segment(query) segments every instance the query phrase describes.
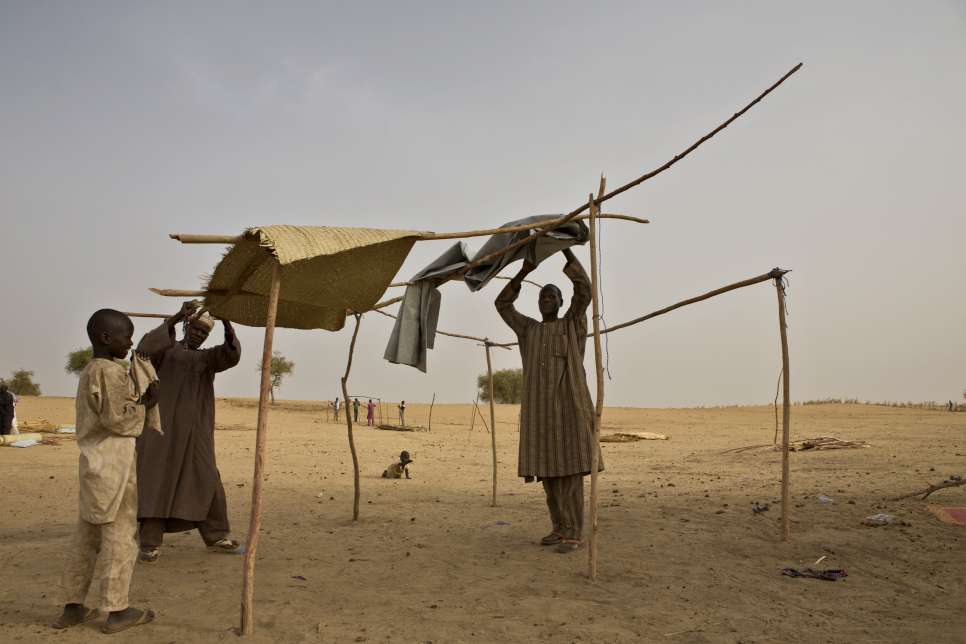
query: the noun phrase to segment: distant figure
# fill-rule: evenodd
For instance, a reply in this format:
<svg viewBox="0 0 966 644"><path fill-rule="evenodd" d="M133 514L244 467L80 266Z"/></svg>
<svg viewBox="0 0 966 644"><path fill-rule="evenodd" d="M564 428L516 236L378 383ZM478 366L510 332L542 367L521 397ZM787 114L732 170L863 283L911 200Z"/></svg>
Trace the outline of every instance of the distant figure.
<svg viewBox="0 0 966 644"><path fill-rule="evenodd" d="M13 403L14 407L12 423L11 432L14 435L19 435L18 421L17 419L16 408L19 402L19 398L15 392L10 392L13 398Z"/></svg>
<svg viewBox="0 0 966 644"><path fill-rule="evenodd" d="M13 394L9 391L6 382L0 385L0 435L7 435L11 433L15 407Z"/></svg>
<svg viewBox="0 0 966 644"><path fill-rule="evenodd" d="M586 379L584 360L587 331L587 309L592 297L590 281L576 256L569 249L562 251L567 261L563 271L573 283L573 294L569 310L561 317L557 317L563 301L559 287L549 284L541 288L537 303L541 316L540 321L521 314L514 306L521 290L522 280L537 267L525 259L522 269L507 285L496 300L496 308L503 319L517 335L522 356L524 380L521 415L518 474L528 482L535 478L543 483L553 531L541 540L542 545L555 545L557 552L568 553L578 548L581 542L583 522L584 476L591 472L593 454L598 449L594 434L594 410ZM603 463L599 460L598 469L603 470Z"/></svg>
<svg viewBox="0 0 966 644"><path fill-rule="evenodd" d="M952 400L951 399L948 403L948 409L950 412L954 411L954 404Z"/></svg>
<svg viewBox="0 0 966 644"><path fill-rule="evenodd" d="M332 404L335 422L339 422L340 399L336 396Z"/></svg>
<svg viewBox="0 0 966 644"><path fill-rule="evenodd" d="M404 477L407 479L411 479L411 477L408 469L408 465L413 462L408 451L402 451L399 457L400 461L390 465L382 474L382 478L399 479Z"/></svg>
<svg viewBox="0 0 966 644"><path fill-rule="evenodd" d="M352 403L353 409L353 422L358 423L359 410L361 405L359 399L355 398Z"/></svg>
<svg viewBox="0 0 966 644"><path fill-rule="evenodd" d="M152 432L143 433L137 443L139 493L138 516L140 523L140 561L150 565L158 560L165 533L181 532L196 529L210 552L236 552L240 543L230 538L230 527L225 490L216 463L214 382L217 374L237 365L241 357L241 346L230 323L223 319L224 343L211 348L202 348L215 324L214 319L189 301L180 310L142 338L136 352L150 359L160 378L159 406L163 435ZM184 338L175 342L176 325L184 321Z"/></svg>
<svg viewBox="0 0 966 644"><path fill-rule="evenodd" d="M405 427L405 415L406 405L404 400L400 402L398 408L399 412L400 424Z"/></svg>
<svg viewBox="0 0 966 644"><path fill-rule="evenodd" d="M129 604L130 583L138 555L137 529L138 485L135 439L141 434L145 424L146 411L158 403L158 388L153 382L141 393L124 360L131 348L134 325L124 313L102 308L91 316L86 329L93 348L93 357L80 374L75 402L77 446L79 450L79 516L67 555L61 584L64 606L62 614L52 626L59 630L82 624L96 618L98 609L109 614L101 632L114 633L152 621L156 615L150 610L133 608ZM89 607L84 603L89 594L96 605Z"/></svg>
<svg viewBox="0 0 966 644"><path fill-rule="evenodd" d="M369 399L367 405L367 426L374 426L375 404L372 399Z"/></svg>

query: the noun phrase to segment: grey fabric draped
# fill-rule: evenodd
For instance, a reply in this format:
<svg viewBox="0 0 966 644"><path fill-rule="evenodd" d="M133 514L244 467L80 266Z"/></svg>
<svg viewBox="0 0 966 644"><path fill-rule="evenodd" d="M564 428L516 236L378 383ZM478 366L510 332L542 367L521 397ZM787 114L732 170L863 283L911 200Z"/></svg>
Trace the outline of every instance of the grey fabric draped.
<svg viewBox="0 0 966 644"><path fill-rule="evenodd" d="M491 236L477 252L470 256L465 242L458 242L412 277L404 295L384 356L388 362L413 366L426 373L427 366L427 349L433 349L442 296L438 289L442 277L488 255L499 251L521 240L534 235L533 229L514 233L501 233ZM573 221L538 238L533 242L472 269L463 277L464 284L473 292L481 290L508 265L518 260L527 259L537 265L552 255L571 246L586 243L589 231L583 222ZM557 219L563 215L537 215L505 223L502 227L510 227Z"/></svg>

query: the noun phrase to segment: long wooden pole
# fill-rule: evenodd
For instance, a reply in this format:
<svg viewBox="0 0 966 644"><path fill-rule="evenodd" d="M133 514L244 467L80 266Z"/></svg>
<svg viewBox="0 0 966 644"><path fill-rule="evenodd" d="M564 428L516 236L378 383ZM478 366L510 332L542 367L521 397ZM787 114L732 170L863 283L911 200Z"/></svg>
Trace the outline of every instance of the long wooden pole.
<svg viewBox="0 0 966 644"><path fill-rule="evenodd" d="M247 543L243 567L243 584L240 631L243 636L252 635L254 626L253 605L255 564L261 520L262 496L262 489L264 478L264 465L267 442L270 385L270 369L273 339L278 306L281 277L281 268L277 261L272 263L272 276L268 299L262 360L256 432L256 443L250 519Z"/></svg>
<svg viewBox="0 0 966 644"><path fill-rule="evenodd" d="M595 205L600 206L603 202L612 198L667 170L740 117L788 79L802 67L803 63L798 63L779 79L745 106L711 131L700 138L690 146L659 167L642 175L607 194L599 195L595 201ZM235 243L242 238L238 236L216 235L189 235L173 234L169 236L185 243ZM446 234L426 233L417 236L426 239L445 239L457 236L474 236L490 234L490 230ZM585 203L568 215L549 224L564 223L571 220L589 207ZM630 218L625 215L617 218Z"/></svg>
<svg viewBox="0 0 966 644"><path fill-rule="evenodd" d="M775 278L775 282L778 299L778 308L782 355L783 383L782 449L782 513L781 517L782 539L786 543L790 537L790 483L789 479L790 471L790 393L789 370L789 354L787 336L785 298L785 292L781 276Z"/></svg>
<svg viewBox="0 0 966 644"><path fill-rule="evenodd" d="M700 302L733 290L753 285L780 277L790 271L784 269L776 268L767 273L716 289L695 297L690 298L645 315L601 330L600 334L605 334L631 326L665 314L684 306ZM518 342L492 343L492 346L505 347L517 346ZM593 337L593 333L587 333L588 338Z"/></svg>
<svg viewBox="0 0 966 644"><path fill-rule="evenodd" d="M497 458L496 435L494 387L491 358L490 344L487 339L484 344L486 355L489 392L490 426L492 461L492 492L491 507L497 507Z"/></svg>
<svg viewBox="0 0 966 644"><path fill-rule="evenodd" d="M347 436L353 463L354 496L353 501L353 521L358 520L360 499L360 471L358 458L354 442L353 431L353 423L347 402L349 400L348 395L347 383L351 368L354 350L361 320L361 314L355 314L355 324L350 346L345 373L341 380L343 399L346 403L345 408L346 412Z"/></svg>
<svg viewBox="0 0 966 644"><path fill-rule="evenodd" d="M588 224L591 268L591 283L594 347L596 374L596 397L593 436L593 447L591 463L590 534L588 552L589 578L596 580L598 573L598 539L599 533L598 510L598 489L600 446L600 432L604 401L604 370L600 334L598 251L598 242L596 234L596 213L598 208L591 193L588 201L590 216ZM603 194L606 182L602 175L598 195Z"/></svg>
<svg viewBox="0 0 966 644"><path fill-rule="evenodd" d="M427 241L466 238L524 231L545 226L547 222L532 223L515 226L444 233L426 232L414 235L417 239ZM178 234L169 234L170 238L185 244L235 244L249 239L244 235ZM644 224L650 223L649 220L624 214L608 213L599 215L599 218L621 220ZM583 215L578 219L586 219L588 215Z"/></svg>
<svg viewBox="0 0 966 644"><path fill-rule="evenodd" d="M527 231L553 224L555 220L546 220L541 222L496 228L446 233L423 233L418 239L427 241L465 238L510 233ZM622 214L600 214L599 218L628 221L641 224L650 224L649 220ZM574 218L578 220L587 219L589 215L582 215Z"/></svg>

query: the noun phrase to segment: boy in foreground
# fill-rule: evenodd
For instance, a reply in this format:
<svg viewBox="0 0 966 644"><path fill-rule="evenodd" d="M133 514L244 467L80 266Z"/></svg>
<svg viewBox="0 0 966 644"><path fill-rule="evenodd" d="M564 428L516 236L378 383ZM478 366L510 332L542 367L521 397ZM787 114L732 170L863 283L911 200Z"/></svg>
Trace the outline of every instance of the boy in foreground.
<svg viewBox="0 0 966 644"><path fill-rule="evenodd" d="M93 313L86 328L93 348L93 358L81 374L76 399L76 437L79 450L79 518L65 566L61 585L65 599L64 612L52 626L59 630L93 620L98 611L84 604L89 590L93 590L99 608L109 614L101 632L115 633L153 621L154 611L130 607L128 598L131 578L138 555L137 528L137 489L135 440L143 429L146 409L157 403L156 385L151 384L141 393L123 361L132 346L133 322L119 310L103 309Z"/></svg>

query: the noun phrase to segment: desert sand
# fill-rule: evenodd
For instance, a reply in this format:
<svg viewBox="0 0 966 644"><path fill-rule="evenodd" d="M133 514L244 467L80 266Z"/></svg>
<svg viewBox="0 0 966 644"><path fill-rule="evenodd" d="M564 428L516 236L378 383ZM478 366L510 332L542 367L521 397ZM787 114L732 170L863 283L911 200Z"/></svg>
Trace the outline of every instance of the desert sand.
<svg viewBox="0 0 966 644"><path fill-rule="evenodd" d="M271 410L265 508L256 579L256 633L252 642L966 642L966 528L939 523L920 500L888 501L955 473L966 474L966 414L858 405L795 406L792 412L793 439L827 435L870 442L868 449L792 453L792 540L779 542L780 454L768 447L729 453L732 448L770 444L775 430L774 410L769 406L704 409L606 409L603 432L643 430L668 434L671 440L603 445L607 471L601 475L600 578L595 584L586 579L587 551L564 556L535 544L549 529L541 487L516 479L517 407L498 405L499 506L490 508L490 436L478 421L470 432L470 405L435 405L431 432L395 432L356 427L362 471L361 520L352 522L352 471L345 426L326 421L319 403L280 402ZM92 624L57 633L46 626L57 614L57 581L76 515L77 446L69 437L56 446L0 449L3 520L0 529L0 642L90 642L102 637ZM158 564L137 566L131 602L157 610L158 622L120 636L120 641L198 643L236 640L240 597L242 557L207 553L196 533L169 535ZM216 444L235 535L244 539L248 527L256 401L231 399L218 401ZM25 398L17 410L21 421L74 422L71 398ZM824 555L820 568L844 568L849 577L835 582L781 576L782 567L808 567ZM379 475L403 448L413 454L412 480L382 480ZM864 516L892 512L910 525L872 528L860 525ZM966 506L966 486L937 492L929 503ZM427 426L428 405L409 405L409 423ZM754 501L772 504L769 511L756 516L750 509Z"/></svg>

